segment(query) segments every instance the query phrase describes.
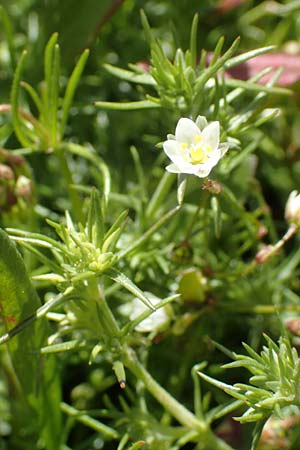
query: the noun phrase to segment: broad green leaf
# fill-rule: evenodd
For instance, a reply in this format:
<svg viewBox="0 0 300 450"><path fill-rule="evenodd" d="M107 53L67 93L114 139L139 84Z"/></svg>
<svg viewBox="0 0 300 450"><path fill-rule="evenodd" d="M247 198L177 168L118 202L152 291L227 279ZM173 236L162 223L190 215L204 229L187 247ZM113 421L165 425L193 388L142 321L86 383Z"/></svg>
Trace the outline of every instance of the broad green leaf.
<svg viewBox="0 0 300 450"><path fill-rule="evenodd" d="M38 353L42 346L48 333L47 321L41 320L35 322L8 341L7 345L12 364L19 387L13 402L13 419L16 435L23 436L24 442L24 448L34 448L34 442L42 435L45 441L46 450L58 450L60 440L60 418L59 409L60 393L57 381L57 373L54 359L50 358L45 359ZM0 229L0 295L1 315L6 331L10 331L16 326L34 314L40 305L40 301L26 273L24 263L14 244L4 231Z"/></svg>

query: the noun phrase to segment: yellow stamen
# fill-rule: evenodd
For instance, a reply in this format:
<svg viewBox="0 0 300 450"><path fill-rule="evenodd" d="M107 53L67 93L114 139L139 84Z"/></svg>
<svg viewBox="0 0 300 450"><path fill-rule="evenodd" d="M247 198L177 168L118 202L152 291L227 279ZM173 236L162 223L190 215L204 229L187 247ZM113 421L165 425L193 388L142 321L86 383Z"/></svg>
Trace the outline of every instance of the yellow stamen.
<svg viewBox="0 0 300 450"><path fill-rule="evenodd" d="M201 142L203 138L202 135L197 135L194 137L194 141L197 143Z"/></svg>
<svg viewBox="0 0 300 450"><path fill-rule="evenodd" d="M188 148L188 144L186 143L181 143L181 149L186 150Z"/></svg>
<svg viewBox="0 0 300 450"><path fill-rule="evenodd" d="M209 153L213 150L212 149L210 145L208 145L205 147L205 151L208 153Z"/></svg>
<svg viewBox="0 0 300 450"><path fill-rule="evenodd" d="M206 157L205 153L201 147L195 147L190 150L190 155L193 163L198 164L196 163L201 163L207 160L207 155Z"/></svg>

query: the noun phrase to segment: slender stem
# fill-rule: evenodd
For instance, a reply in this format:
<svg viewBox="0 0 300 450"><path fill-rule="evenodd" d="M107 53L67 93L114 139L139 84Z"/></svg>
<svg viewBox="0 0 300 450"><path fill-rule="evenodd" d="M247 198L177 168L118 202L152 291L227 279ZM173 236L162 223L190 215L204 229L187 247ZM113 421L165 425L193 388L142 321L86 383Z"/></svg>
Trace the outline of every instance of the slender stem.
<svg viewBox="0 0 300 450"><path fill-rule="evenodd" d="M139 238L123 250L121 251L117 254L118 260L119 260L123 258L143 244L168 220L181 208L178 206L173 209L169 211L158 220Z"/></svg>
<svg viewBox="0 0 300 450"><path fill-rule="evenodd" d="M232 447L231 447L212 433L205 421L199 419L184 406L180 403L165 390L138 361L136 355L132 350L128 350L123 360L124 364L137 378L143 382L146 388L161 405L182 425L190 429L197 431L202 443L206 443L215 450L232 450Z"/></svg>
<svg viewBox="0 0 300 450"><path fill-rule="evenodd" d="M234 307L235 313L258 314L274 314L280 312L300 312L300 305L293 305L295 304L287 305L259 305L247 304L245 305L238 305L240 306L235 305ZM223 305L219 308L225 311L232 311L233 306L232 305Z"/></svg>
<svg viewBox="0 0 300 450"><path fill-rule="evenodd" d="M273 257L277 255L279 251L283 248L287 241L291 239L296 233L299 229L299 226L293 223L292 223L282 238L277 242L273 245L269 245L264 248L259 252L257 254L255 258L248 266L241 275L243 276L247 275L251 273L255 270L257 266L268 261Z"/></svg>
<svg viewBox="0 0 300 450"><path fill-rule="evenodd" d="M188 410L167 392L161 385L156 382L150 374L139 362L134 352L132 351L128 352L124 360L125 365L138 379L142 381L147 389L170 414L178 420L178 422L187 427L195 429L202 433L207 433L207 426L205 422L198 419Z"/></svg>
<svg viewBox="0 0 300 450"><path fill-rule="evenodd" d="M103 292L100 285L98 284L98 280L93 279L88 282L87 296L89 301L92 297L96 301L97 307L99 314L99 319L101 323L101 327L106 335L112 337L119 335L120 331L118 324L107 303Z"/></svg>
<svg viewBox="0 0 300 450"><path fill-rule="evenodd" d="M82 203L79 196L77 191L72 188L73 183L73 179L64 150L61 147L57 152L66 183L69 196L72 206L72 211L77 221L83 223Z"/></svg>
<svg viewBox="0 0 300 450"><path fill-rule="evenodd" d="M195 212L192 217L187 229L184 241L188 241L192 233L193 229L194 226L197 220L199 214L202 208L205 207L205 206L208 196L207 192L204 192L204 194Z"/></svg>
<svg viewBox="0 0 300 450"><path fill-rule="evenodd" d="M150 201L146 211L146 216L149 218L153 217L153 216L165 198L169 191L175 179L175 177L173 173L165 172L158 185Z"/></svg>
<svg viewBox="0 0 300 450"><path fill-rule="evenodd" d="M91 428L102 435L109 438L113 439L117 439L119 436L118 432L112 428L102 423L86 414L63 402L60 405L62 412Z"/></svg>

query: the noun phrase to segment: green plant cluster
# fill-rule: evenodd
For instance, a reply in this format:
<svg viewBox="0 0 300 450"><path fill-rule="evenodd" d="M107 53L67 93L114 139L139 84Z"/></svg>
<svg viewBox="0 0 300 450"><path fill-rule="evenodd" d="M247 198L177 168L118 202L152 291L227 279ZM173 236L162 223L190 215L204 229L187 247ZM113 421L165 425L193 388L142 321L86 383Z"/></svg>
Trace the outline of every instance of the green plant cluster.
<svg viewBox="0 0 300 450"><path fill-rule="evenodd" d="M149 1L2 0L0 7L0 254L0 450L256 450L298 449L300 436L299 373L300 298L299 265L300 198L299 193L299 86L289 61L290 51L298 62L300 7L298 0L280 2L167 0ZM294 77L289 83L283 82L285 73Z"/></svg>

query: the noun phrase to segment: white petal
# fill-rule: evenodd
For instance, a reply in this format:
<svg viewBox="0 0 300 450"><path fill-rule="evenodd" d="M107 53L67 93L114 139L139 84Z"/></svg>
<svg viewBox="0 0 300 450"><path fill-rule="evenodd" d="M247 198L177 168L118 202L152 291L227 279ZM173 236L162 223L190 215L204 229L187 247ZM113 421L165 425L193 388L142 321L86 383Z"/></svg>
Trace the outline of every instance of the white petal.
<svg viewBox="0 0 300 450"><path fill-rule="evenodd" d="M200 130L196 124L191 119L185 118L181 118L178 122L177 126L176 127L175 134L176 140L182 143L187 143L187 144L191 143L194 139L195 136L201 134Z"/></svg>
<svg viewBox="0 0 300 450"><path fill-rule="evenodd" d="M145 319L136 326L135 329L140 332L146 332L157 331L164 327L168 324L169 320L169 316L168 316L166 307L162 307L151 314L149 317ZM130 315L130 319L133 320L148 309L138 298L134 298L132 305L132 311ZM151 301L153 305L155 305L160 302L160 299L148 292L144 292Z"/></svg>
<svg viewBox="0 0 300 450"><path fill-rule="evenodd" d="M193 174L200 178L205 178L210 174L211 168L206 168L208 169L200 169L196 172Z"/></svg>
<svg viewBox="0 0 300 450"><path fill-rule="evenodd" d="M184 159L187 154L181 147L181 144L176 141L170 140L164 142L163 147L165 152L171 161L174 163L178 170L174 173L193 173L193 165Z"/></svg>
<svg viewBox="0 0 300 450"><path fill-rule="evenodd" d="M211 168L206 168L208 169L200 169L196 172L195 173L194 175L198 176L196 177L204 178L208 176L211 170Z"/></svg>
<svg viewBox="0 0 300 450"><path fill-rule="evenodd" d="M205 116L201 116L199 115L196 120L196 125L200 128L198 129L203 130L208 125L207 120Z"/></svg>
<svg viewBox="0 0 300 450"><path fill-rule="evenodd" d="M230 146L228 143L223 143L219 145L219 148L221 153L221 157L227 152Z"/></svg>
<svg viewBox="0 0 300 450"><path fill-rule="evenodd" d="M178 168L175 164L171 164L167 166L166 169L168 172L173 173L181 173L180 169L178 169Z"/></svg>
<svg viewBox="0 0 300 450"><path fill-rule="evenodd" d="M205 143L205 145L209 145L211 148L213 150L217 148L219 144L220 132L220 125L218 121L217 121L210 123L202 132L203 139L203 143Z"/></svg>
<svg viewBox="0 0 300 450"><path fill-rule="evenodd" d="M171 159L175 156L182 156L183 152L182 147L181 149L180 143L174 140L168 140L163 143L163 148L167 156Z"/></svg>

